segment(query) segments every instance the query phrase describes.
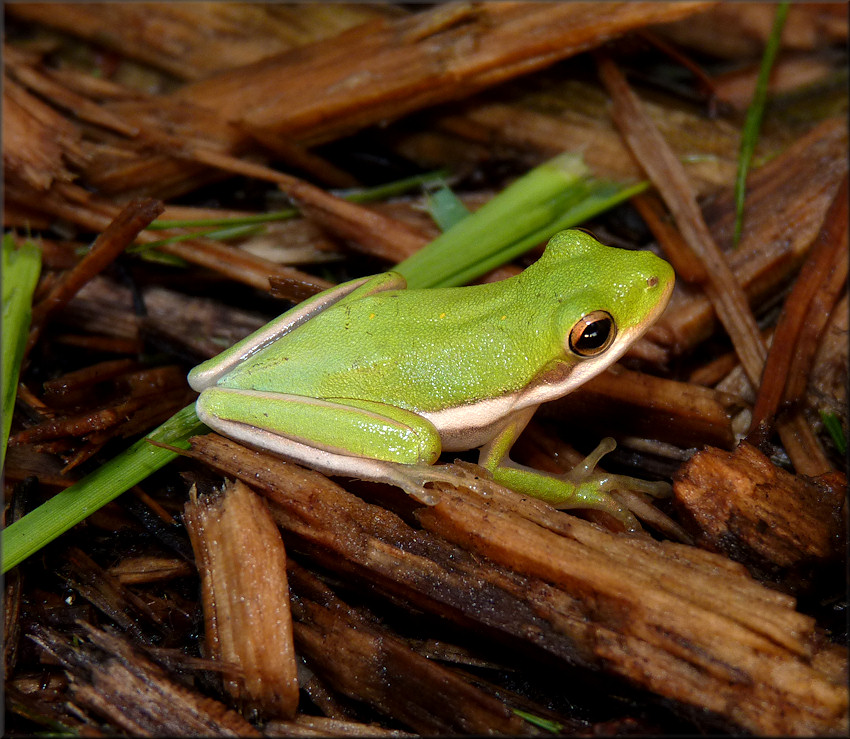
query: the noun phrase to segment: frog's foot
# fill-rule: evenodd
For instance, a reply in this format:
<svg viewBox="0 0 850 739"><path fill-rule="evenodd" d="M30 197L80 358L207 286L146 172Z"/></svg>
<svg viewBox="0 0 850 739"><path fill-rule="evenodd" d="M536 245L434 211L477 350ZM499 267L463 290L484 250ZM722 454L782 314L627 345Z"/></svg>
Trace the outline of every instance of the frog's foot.
<svg viewBox="0 0 850 739"><path fill-rule="evenodd" d="M601 458L615 448L615 441L607 436L581 463L561 477L580 487L589 483L597 490L615 498L620 504L642 520L673 539L689 543L692 541L688 534L673 520L644 497L641 493L657 498L668 497L672 494L672 485L662 481L647 481L627 476L594 471Z"/></svg>
<svg viewBox="0 0 850 739"><path fill-rule="evenodd" d="M619 500L618 491L634 491L657 496L669 495L671 487L666 483L651 482L595 470L599 460L615 448L614 440L606 437L584 461L565 474L558 475L546 473L516 464L507 458L493 472L495 480L520 493L543 500L560 509L581 508L598 510L608 513L622 523L627 531L642 531L641 527L631 509L630 496ZM637 506L635 511L645 518L643 507Z"/></svg>
<svg viewBox="0 0 850 739"><path fill-rule="evenodd" d="M521 494L542 500L557 508L568 509L572 508L600 510L609 514L621 522L627 531L642 531L641 527L634 515L606 490L600 488L594 476L577 484L564 475L555 475L519 465L509 460L504 460L501 466L493 471L494 479L499 483Z"/></svg>
<svg viewBox="0 0 850 739"><path fill-rule="evenodd" d="M672 493L672 486L668 483L661 481L648 481L628 476L614 474L595 470L602 457L617 448L614 438L606 437L599 444L584 460L561 477L567 481L579 486L590 481L599 491L608 492L613 490L630 491L645 493L660 498L669 497Z"/></svg>
<svg viewBox="0 0 850 739"><path fill-rule="evenodd" d="M491 480L490 474L476 465L471 465L467 468L463 463L456 462L455 464L433 465L405 465L388 463L385 468L383 480L402 489L413 498L427 505L435 505L439 499L439 492L425 487L429 483L445 483L455 487L464 487L480 492L486 492L486 485L482 488L482 479Z"/></svg>

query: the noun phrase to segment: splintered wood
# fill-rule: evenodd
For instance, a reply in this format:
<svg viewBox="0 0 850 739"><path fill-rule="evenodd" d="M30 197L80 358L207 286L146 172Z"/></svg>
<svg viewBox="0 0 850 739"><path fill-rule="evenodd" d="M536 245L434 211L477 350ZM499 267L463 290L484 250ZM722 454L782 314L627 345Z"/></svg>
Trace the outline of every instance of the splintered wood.
<svg viewBox="0 0 850 739"><path fill-rule="evenodd" d="M227 487L217 499L199 498L194 494L186 505L184 516L201 576L207 649L211 658L223 662L225 688L244 710L276 718L294 717L298 702L298 687L286 569L286 555L280 535L264 503L244 484L238 482Z"/></svg>
<svg viewBox="0 0 850 739"><path fill-rule="evenodd" d="M212 699L171 679L166 670L118 635L83 624L84 641L70 638L53 629L39 626L32 639L69 670L71 695L76 716L84 716L82 709L87 709L127 734L135 736L261 736L260 732L237 713ZM96 725L84 722L77 729L84 735L102 735Z"/></svg>
<svg viewBox="0 0 850 739"><path fill-rule="evenodd" d="M778 584L804 581L813 569L838 562L844 553L842 510L845 496L845 488L838 479L818 478L810 479L793 475L775 466L753 446L743 442L732 453L710 448L696 454L681 468L674 486L677 504L702 546L732 555L768 580L776 580Z"/></svg>
<svg viewBox="0 0 850 739"><path fill-rule="evenodd" d="M228 474L249 482L267 498L275 520L312 558L395 596L401 596L423 610L461 622L472 621L509 639L524 638L537 649L566 662L601 669L686 706L712 711L719 720L758 734L793 734L839 733L847 727L847 693L842 680L820 668L820 652L830 653L829 664L843 660L819 641L813 619L796 612L794 599L756 584L741 565L691 547L639 537L619 536L493 485L482 495L441 486L438 504L415 513L425 531L416 531L387 509L365 503L319 475L213 435L194 439L194 455Z"/></svg>
<svg viewBox="0 0 850 739"><path fill-rule="evenodd" d="M823 430L847 425L847 206L846 43L850 21L846 4L793 4L770 85L771 103L747 180L742 239L733 249L734 183L743 123L776 4L692 2L461 2L445 4L17 3L5 5L3 143L5 226L39 239L43 266L3 472L10 523L120 450L192 402L186 371L257 329L289 306L346 279L390 269L440 234L427 189L443 178L473 213L519 173L565 151L580 152L594 179L652 183L631 202L586 224L611 245L657 249L677 272L669 308L616 365L540 411L515 446L515 460L555 474L565 473L606 435L619 445L598 469L675 482L672 500L615 490L651 533L627 534L602 511L560 512L499 487L477 466L456 461L457 486L438 484L438 504L425 508L392 487L354 481L344 489L324 476L211 434L194 439L192 451L103 508L6 574L5 687L15 736L43 729L88 735L365 736L676 733L845 736L848 728L846 625L838 622L847 507L841 435ZM533 252L481 278L488 282L520 273Z"/></svg>

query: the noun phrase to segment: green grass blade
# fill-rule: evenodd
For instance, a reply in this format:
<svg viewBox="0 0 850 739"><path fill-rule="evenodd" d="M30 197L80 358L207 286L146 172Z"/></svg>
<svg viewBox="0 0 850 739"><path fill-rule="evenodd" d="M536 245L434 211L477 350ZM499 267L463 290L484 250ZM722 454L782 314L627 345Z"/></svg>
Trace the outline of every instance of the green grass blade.
<svg viewBox="0 0 850 739"><path fill-rule="evenodd" d="M446 275L432 283L428 287L446 287L464 285L486 273L514 259L535 246L546 241L557 232L575 226L645 190L648 186L647 182L638 183L630 187L623 187L617 184L599 181L593 181L576 185L565 193L558 206L560 210L558 217L518 239L482 256L478 261L459 266L452 273L446 264ZM470 219L477 217L476 212ZM483 243L487 243L485 235Z"/></svg>
<svg viewBox="0 0 850 739"><path fill-rule="evenodd" d="M739 154L739 159L734 192L736 212L735 219L733 244L737 246L742 232L744 205L746 189L746 178L758 138L764 112L770 74L780 45L781 36L790 4L790 0L784 0L776 8L772 30L764 51L753 97L746 116Z"/></svg>
<svg viewBox="0 0 850 739"><path fill-rule="evenodd" d="M148 439L188 449L188 439L206 429L197 418L193 404L181 410L152 432L78 482L57 494L40 506L6 528L3 534L2 547L3 573L15 566L98 509L141 481L176 457L176 453L148 443Z"/></svg>
<svg viewBox="0 0 850 739"><path fill-rule="evenodd" d="M201 219L158 219L148 226L149 230L180 228L206 228L219 226L226 227L245 225L264 225L271 222L288 220L300 215L298 208L288 208L282 210L232 217ZM446 170L437 170L373 187L340 192L338 196L355 203L367 203L386 199L420 187L432 185L443 180L447 175Z"/></svg>
<svg viewBox="0 0 850 739"><path fill-rule="evenodd" d="M840 420L836 414L821 411L820 416L825 428L829 434L839 454L843 456L847 454L847 446L846 437Z"/></svg>
<svg viewBox="0 0 850 739"><path fill-rule="evenodd" d="M590 175L589 170L578 155L564 154L535 168L509 186L468 218L463 219L415 254L394 268L406 277L409 287L432 287L452 273L463 270L532 232L540 229L556 218L568 192Z"/></svg>
<svg viewBox="0 0 850 739"><path fill-rule="evenodd" d="M427 210L440 229L444 232L472 214L448 186L444 186L427 197Z"/></svg>
<svg viewBox="0 0 850 739"><path fill-rule="evenodd" d="M548 719L543 718L519 709L513 709L513 713L535 726L551 733L560 733L564 728L561 723Z"/></svg>
<svg viewBox="0 0 850 739"><path fill-rule="evenodd" d="M2 364L2 435L0 439L0 469L4 463L12 419L19 375L30 326L32 297L41 269L41 251L33 242L26 241L16 249L13 234L6 234L3 239L2 250L2 344L0 348Z"/></svg>

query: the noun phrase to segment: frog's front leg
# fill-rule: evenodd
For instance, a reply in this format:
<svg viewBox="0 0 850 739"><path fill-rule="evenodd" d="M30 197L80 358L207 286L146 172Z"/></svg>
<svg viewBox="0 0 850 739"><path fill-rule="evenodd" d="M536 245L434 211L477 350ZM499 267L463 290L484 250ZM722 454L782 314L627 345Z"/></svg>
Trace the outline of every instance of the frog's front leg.
<svg viewBox="0 0 850 739"><path fill-rule="evenodd" d="M424 483L441 477L430 473L441 451L440 434L431 422L416 413L383 403L333 398L320 399L281 393L212 387L202 391L196 403L198 418L209 427L229 437L255 447L271 451L285 458L308 465L323 472L396 485L424 504L433 505L438 501L432 492L424 488Z"/></svg>
<svg viewBox="0 0 850 739"><path fill-rule="evenodd" d="M509 459L508 455L512 446L534 413L536 406L517 412L499 434L482 449L479 464L489 470L496 481L517 492L543 500L558 508L589 508L607 512L623 523L628 531L640 531L640 526L632 513L609 494L610 490L624 487L658 495L661 490L656 483L648 483L630 478L593 471L599 459L614 448L612 439L605 439L588 458L564 475L552 475L520 465Z"/></svg>

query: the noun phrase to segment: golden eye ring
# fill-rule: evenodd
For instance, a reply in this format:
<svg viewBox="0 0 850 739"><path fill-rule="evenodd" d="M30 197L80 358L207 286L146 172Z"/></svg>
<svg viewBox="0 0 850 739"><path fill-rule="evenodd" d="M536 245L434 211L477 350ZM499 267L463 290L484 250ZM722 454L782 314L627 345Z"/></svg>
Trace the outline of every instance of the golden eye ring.
<svg viewBox="0 0 850 739"><path fill-rule="evenodd" d="M611 314L603 310L595 310L581 318L570 331L568 337L569 349L579 357L586 358L597 356L607 350L612 344L617 333L616 324Z"/></svg>

